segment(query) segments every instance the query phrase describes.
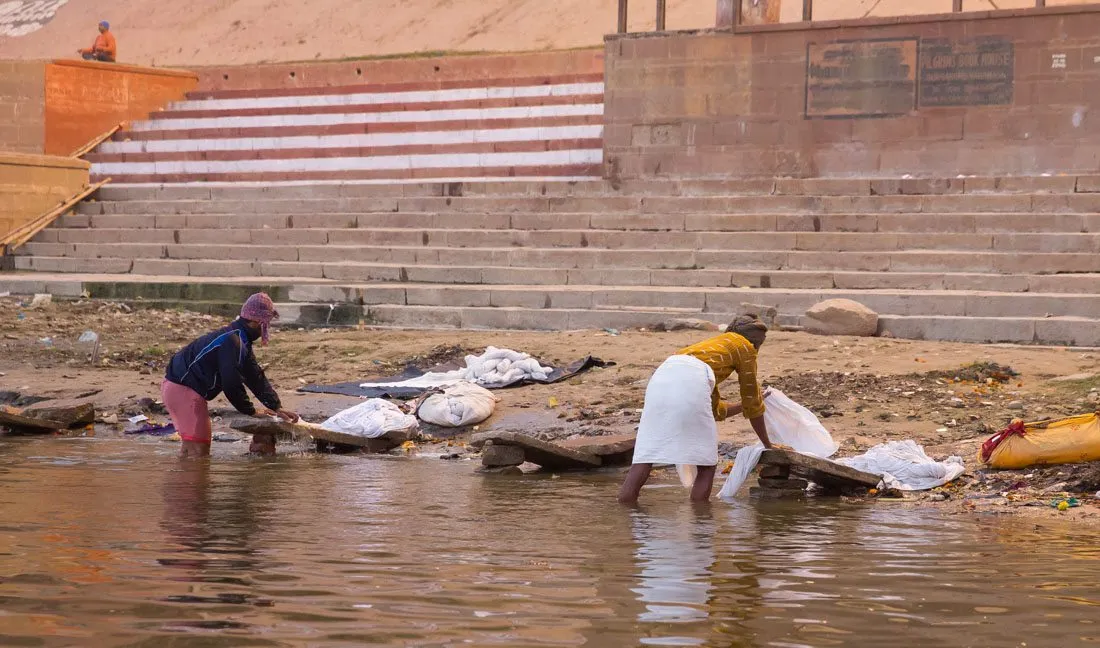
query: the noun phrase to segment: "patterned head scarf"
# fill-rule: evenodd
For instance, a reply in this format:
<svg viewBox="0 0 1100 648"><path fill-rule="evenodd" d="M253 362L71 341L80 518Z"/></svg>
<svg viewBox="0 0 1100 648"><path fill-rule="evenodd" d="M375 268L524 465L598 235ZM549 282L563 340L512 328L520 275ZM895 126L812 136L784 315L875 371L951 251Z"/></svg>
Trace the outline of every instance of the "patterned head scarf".
<svg viewBox="0 0 1100 648"><path fill-rule="evenodd" d="M764 343L768 329L764 322L754 315L744 315L736 318L726 329L726 333L734 333L745 338L757 349Z"/></svg>
<svg viewBox="0 0 1100 648"><path fill-rule="evenodd" d="M262 344L266 346L269 341L269 326L271 321L279 317L272 300L266 293L257 293L250 296L243 305L240 318L256 322L261 325L261 334Z"/></svg>

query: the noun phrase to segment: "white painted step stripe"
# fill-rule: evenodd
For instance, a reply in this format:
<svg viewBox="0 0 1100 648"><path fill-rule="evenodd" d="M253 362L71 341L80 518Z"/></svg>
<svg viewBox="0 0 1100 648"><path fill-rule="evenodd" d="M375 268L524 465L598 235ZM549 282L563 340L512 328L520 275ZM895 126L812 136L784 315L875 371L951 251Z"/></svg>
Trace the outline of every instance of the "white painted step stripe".
<svg viewBox="0 0 1100 648"><path fill-rule="evenodd" d="M173 152L265 150L419 145L484 143L493 142L544 141L572 139L597 139L602 137L603 125L443 131L316 136L299 136L256 138L195 139L105 142L96 151L105 154L136 153L166 153Z"/></svg>
<svg viewBox="0 0 1100 648"><path fill-rule="evenodd" d="M92 173L98 175L129 175L274 172L332 172L336 171L453 168L507 167L514 166L555 166L577 164L595 164L603 161L603 149L580 149L575 150L514 153L444 154L327 158L302 158L226 161L168 161L148 163L102 163L92 165Z"/></svg>
<svg viewBox="0 0 1100 648"><path fill-rule="evenodd" d="M170 103L169 110L241 110L246 109L316 107L367 104L443 102L489 99L527 98L603 94L605 88L602 82L589 83L487 88L467 88L442 90L344 94L197 100Z"/></svg>
<svg viewBox="0 0 1100 648"><path fill-rule="evenodd" d="M371 185L416 184L477 183L522 182L567 183L603 183L602 178L587 176L510 176L506 177L479 176L475 177L419 178L337 180L258 181L229 182L225 181L168 183L110 183L112 188L206 187L211 188L223 187L246 188L281 187L327 185Z"/></svg>
<svg viewBox="0 0 1100 648"><path fill-rule="evenodd" d="M136 131L152 131L229 128L264 128L306 126L320 126L346 124L395 123L504 119L513 119L599 115L603 115L603 104L578 104L523 107L390 112L382 113L322 114L203 118L187 119L160 119L138 122L131 127Z"/></svg>

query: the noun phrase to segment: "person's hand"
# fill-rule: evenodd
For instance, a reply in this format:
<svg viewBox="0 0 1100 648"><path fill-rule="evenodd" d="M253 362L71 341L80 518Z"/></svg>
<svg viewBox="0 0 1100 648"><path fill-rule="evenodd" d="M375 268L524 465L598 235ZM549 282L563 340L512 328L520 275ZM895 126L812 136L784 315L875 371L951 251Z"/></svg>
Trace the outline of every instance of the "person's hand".
<svg viewBox="0 0 1100 648"><path fill-rule="evenodd" d="M298 423L300 419L299 415L291 410L281 409L276 412L277 416L283 419L288 422L293 423Z"/></svg>
<svg viewBox="0 0 1100 648"><path fill-rule="evenodd" d="M261 408L256 411L255 417L260 418L274 418L279 416L275 411L267 408Z"/></svg>

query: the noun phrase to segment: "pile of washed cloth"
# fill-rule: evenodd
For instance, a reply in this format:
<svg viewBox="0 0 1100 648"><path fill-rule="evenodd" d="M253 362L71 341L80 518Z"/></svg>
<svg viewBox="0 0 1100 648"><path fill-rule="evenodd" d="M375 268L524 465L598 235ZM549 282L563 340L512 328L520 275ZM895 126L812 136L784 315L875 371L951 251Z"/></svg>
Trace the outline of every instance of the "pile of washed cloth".
<svg viewBox="0 0 1100 648"><path fill-rule="evenodd" d="M440 387L464 381L490 388L514 383L522 379L545 381L554 369L542 366L528 354L507 349L499 349L491 346L480 356L469 355L465 357L466 367L446 372L429 372L421 376L403 381L391 383L364 383L361 387L405 387L428 388Z"/></svg>

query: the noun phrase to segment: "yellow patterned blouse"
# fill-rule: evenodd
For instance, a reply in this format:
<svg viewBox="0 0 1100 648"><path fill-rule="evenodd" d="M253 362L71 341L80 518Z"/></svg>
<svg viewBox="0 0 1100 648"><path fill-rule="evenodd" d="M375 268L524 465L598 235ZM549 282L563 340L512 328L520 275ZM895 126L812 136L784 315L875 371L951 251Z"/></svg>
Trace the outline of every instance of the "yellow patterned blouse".
<svg viewBox="0 0 1100 648"><path fill-rule="evenodd" d="M765 410L763 398L757 376L757 352L750 342L743 337L733 333L725 333L681 350L676 354L694 357L706 363L714 372L716 383L712 395L712 404L714 415L717 420L724 420L728 415L726 406L719 394L718 385L737 371L744 417L751 419L762 415Z"/></svg>

